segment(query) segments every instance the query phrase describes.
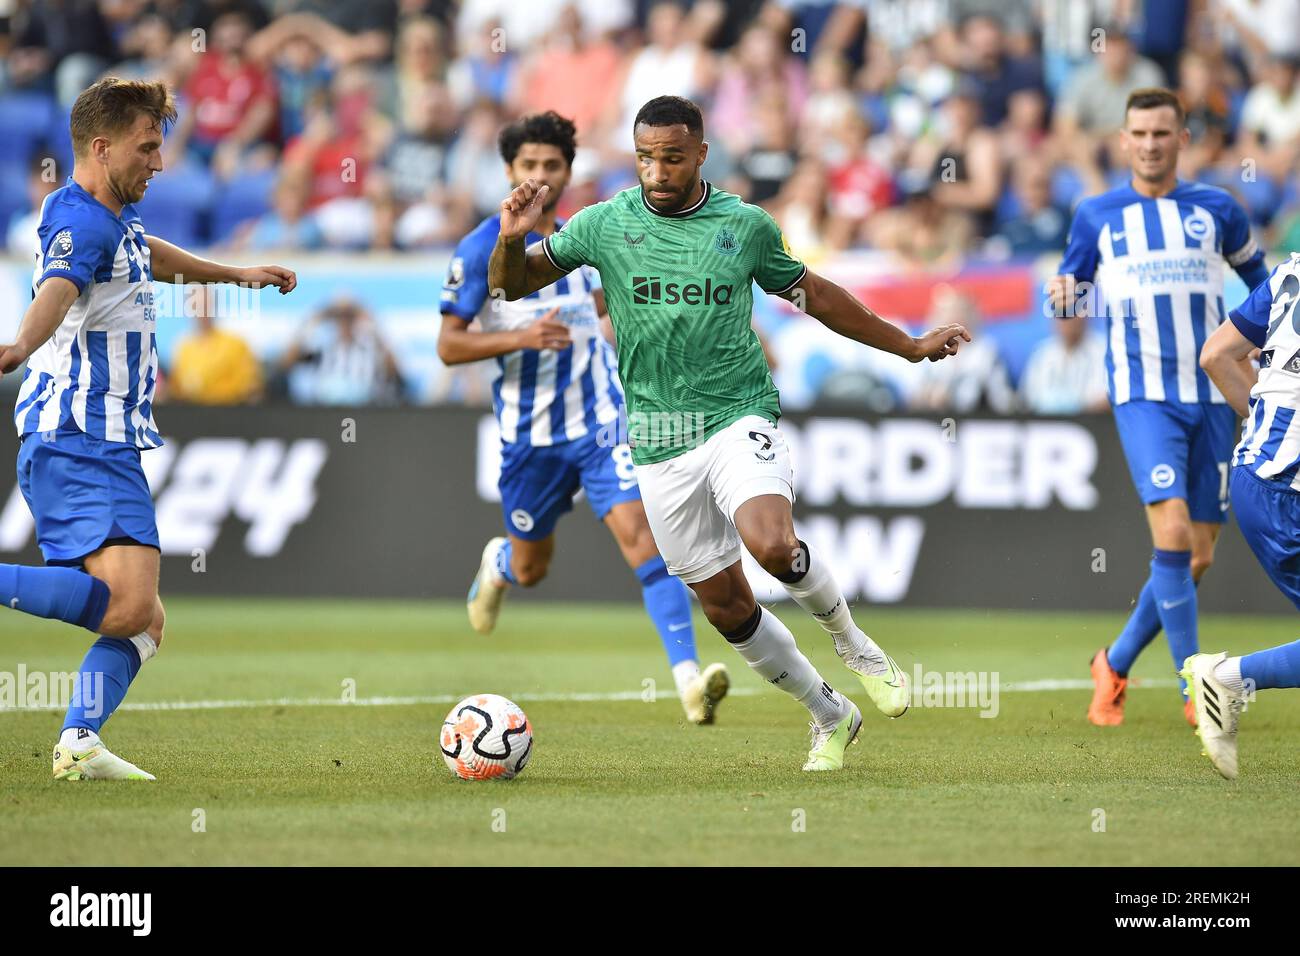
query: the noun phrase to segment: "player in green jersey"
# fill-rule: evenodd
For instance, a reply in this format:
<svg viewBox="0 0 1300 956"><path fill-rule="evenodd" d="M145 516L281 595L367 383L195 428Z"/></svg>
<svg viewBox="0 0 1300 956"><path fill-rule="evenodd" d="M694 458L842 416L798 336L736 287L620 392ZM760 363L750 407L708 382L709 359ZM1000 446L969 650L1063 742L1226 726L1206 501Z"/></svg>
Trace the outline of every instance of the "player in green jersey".
<svg viewBox="0 0 1300 956"><path fill-rule="evenodd" d="M700 109L686 99L665 96L650 100L637 114L633 132L640 185L576 213L560 231L525 249L525 238L542 213L549 187L527 180L501 204L501 230L489 263L488 286L511 301L550 284L585 263L599 270L617 341L619 372L627 398L628 434L609 438L629 441L651 530L671 572L693 588L708 619L762 677L798 699L812 713L813 739L805 770L838 770L863 721L857 707L830 686L798 648L788 628L756 602L740 566L741 544L831 636L837 653L886 716L901 717L910 703L905 675L892 658L855 625L834 576L796 535L792 517L793 478L788 449L778 426L779 399L752 323L752 283L791 302L841 335L916 362L952 356L970 336L960 324L947 325L915 338L875 315L839 286L817 275L792 256L770 214L700 179L707 152Z"/></svg>

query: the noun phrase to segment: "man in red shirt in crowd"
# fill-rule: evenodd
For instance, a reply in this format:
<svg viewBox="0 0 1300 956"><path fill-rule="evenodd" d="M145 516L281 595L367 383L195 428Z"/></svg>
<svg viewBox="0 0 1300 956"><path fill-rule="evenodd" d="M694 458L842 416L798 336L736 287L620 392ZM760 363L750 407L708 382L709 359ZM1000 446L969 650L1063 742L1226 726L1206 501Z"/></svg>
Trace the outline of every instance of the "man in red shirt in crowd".
<svg viewBox="0 0 1300 956"><path fill-rule="evenodd" d="M185 83L183 97L187 104L172 140L178 156L182 149L225 179L235 173L246 150L260 142L271 132L275 120L276 96L273 78L261 66L245 57L243 51L253 28L243 12L231 12L218 17L213 23L207 51L200 54L196 68Z"/></svg>

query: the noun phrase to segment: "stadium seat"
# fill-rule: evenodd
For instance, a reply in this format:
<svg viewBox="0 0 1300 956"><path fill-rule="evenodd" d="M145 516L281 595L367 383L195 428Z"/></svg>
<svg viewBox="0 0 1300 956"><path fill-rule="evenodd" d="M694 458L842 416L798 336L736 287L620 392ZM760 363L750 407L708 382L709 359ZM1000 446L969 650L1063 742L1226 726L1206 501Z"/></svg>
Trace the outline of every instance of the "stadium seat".
<svg viewBox="0 0 1300 956"><path fill-rule="evenodd" d="M276 179L276 170L269 170L239 177L218 190L212 216L211 241L216 244L227 240L242 223L261 217L271 208L271 195Z"/></svg>
<svg viewBox="0 0 1300 956"><path fill-rule="evenodd" d="M212 175L205 169L192 163L184 162L166 170L151 182L147 195L137 208L149 232L181 245L204 244L207 239L207 222L216 190Z"/></svg>
<svg viewBox="0 0 1300 956"><path fill-rule="evenodd" d="M23 165L27 162L36 146L48 137L56 111L54 99L47 94L20 92L0 95L0 130L4 131L0 138L0 160L16 160Z"/></svg>

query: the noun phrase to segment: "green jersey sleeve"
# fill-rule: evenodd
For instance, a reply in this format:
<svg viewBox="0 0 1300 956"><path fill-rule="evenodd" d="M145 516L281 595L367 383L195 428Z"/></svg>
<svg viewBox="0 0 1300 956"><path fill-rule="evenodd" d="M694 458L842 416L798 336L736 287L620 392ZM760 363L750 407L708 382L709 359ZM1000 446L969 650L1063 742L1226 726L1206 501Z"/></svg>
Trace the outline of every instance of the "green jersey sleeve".
<svg viewBox="0 0 1300 956"><path fill-rule="evenodd" d="M580 210L564 223L561 229L542 240L543 251L555 267L569 273L583 265L589 265L599 268L595 253L599 248L598 234L599 224L605 204L600 203Z"/></svg>
<svg viewBox="0 0 1300 956"><path fill-rule="evenodd" d="M793 256L777 222L765 210L759 209L759 221L754 234L757 244L753 276L763 290L770 294L782 294L793 288L806 274L806 266Z"/></svg>

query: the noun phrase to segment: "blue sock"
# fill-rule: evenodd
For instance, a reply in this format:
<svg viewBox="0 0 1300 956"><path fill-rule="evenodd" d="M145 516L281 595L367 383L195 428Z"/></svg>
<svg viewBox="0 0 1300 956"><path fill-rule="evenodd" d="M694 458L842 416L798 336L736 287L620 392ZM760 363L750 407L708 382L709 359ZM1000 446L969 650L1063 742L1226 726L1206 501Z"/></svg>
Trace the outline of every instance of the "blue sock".
<svg viewBox="0 0 1300 956"><path fill-rule="evenodd" d="M1147 580L1140 594L1137 603L1120 635L1107 651L1107 658L1112 669L1121 676L1126 676L1138 656L1160 631L1161 621L1157 611L1151 580Z"/></svg>
<svg viewBox="0 0 1300 956"><path fill-rule="evenodd" d="M110 594L107 584L79 569L63 567L32 567L0 563L0 600L5 606L44 618L61 620L94 631L98 630L108 606Z"/></svg>
<svg viewBox="0 0 1300 956"><path fill-rule="evenodd" d="M512 543L508 538L505 543L499 548L496 558L496 568L499 574L508 582L512 584L518 584L511 569Z"/></svg>
<svg viewBox="0 0 1300 956"><path fill-rule="evenodd" d="M1281 688L1293 688L1300 687L1300 640L1291 643L1244 656L1241 662L1241 675L1244 681L1253 681L1254 689Z"/></svg>
<svg viewBox="0 0 1300 956"><path fill-rule="evenodd" d="M139 671L142 664L139 653L130 640L107 637L100 637L87 652L77 676L73 701L65 716L63 728L85 728L96 733L122 702L130 684Z"/></svg>
<svg viewBox="0 0 1300 956"><path fill-rule="evenodd" d="M654 556L636 569L636 574L641 583L646 610L658 631L671 667L682 662L696 659L691 608L688 589L680 580L670 575L661 556Z"/></svg>
<svg viewBox="0 0 1300 956"><path fill-rule="evenodd" d="M1191 551L1170 551L1156 548L1153 553L1150 582L1157 609L1175 666L1175 672L1181 669L1184 659L1198 652L1197 609L1197 594L1191 571ZM1180 687L1185 697L1187 684L1180 677Z"/></svg>

